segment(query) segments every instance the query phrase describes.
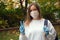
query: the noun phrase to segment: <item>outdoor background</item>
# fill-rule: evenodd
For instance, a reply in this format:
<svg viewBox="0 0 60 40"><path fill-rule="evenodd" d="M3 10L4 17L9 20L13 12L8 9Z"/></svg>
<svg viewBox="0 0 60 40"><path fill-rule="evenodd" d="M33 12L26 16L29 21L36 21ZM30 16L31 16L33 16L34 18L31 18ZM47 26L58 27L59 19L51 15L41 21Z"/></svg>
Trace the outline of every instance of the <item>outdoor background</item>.
<svg viewBox="0 0 60 40"><path fill-rule="evenodd" d="M29 5L29 4L33 2L37 2L39 5L41 9L41 12L44 18L49 19L52 23L58 34L58 38L60 39L60 29L59 31L60 27L60 0L0 0L0 40L18 40L19 38L20 31L19 30L20 25L20 21L25 19L26 15L27 8Z"/></svg>

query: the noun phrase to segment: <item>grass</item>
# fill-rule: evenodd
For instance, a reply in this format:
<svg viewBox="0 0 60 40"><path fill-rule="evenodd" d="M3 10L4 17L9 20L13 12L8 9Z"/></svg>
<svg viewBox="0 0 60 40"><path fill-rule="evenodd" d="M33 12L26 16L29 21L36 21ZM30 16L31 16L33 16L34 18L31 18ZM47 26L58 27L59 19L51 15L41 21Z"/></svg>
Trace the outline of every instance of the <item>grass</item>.
<svg viewBox="0 0 60 40"><path fill-rule="evenodd" d="M0 40L18 40L19 38L19 31L17 30L12 30L14 31L11 30L9 31L4 31L0 32Z"/></svg>
<svg viewBox="0 0 60 40"><path fill-rule="evenodd" d="M55 27L54 25L56 32L57 30L59 40L60 38L60 25L58 26L57 24Z"/></svg>
<svg viewBox="0 0 60 40"><path fill-rule="evenodd" d="M19 40L19 30L11 30L7 31L4 31L0 32L0 40ZM60 26L54 26L59 36L60 39Z"/></svg>

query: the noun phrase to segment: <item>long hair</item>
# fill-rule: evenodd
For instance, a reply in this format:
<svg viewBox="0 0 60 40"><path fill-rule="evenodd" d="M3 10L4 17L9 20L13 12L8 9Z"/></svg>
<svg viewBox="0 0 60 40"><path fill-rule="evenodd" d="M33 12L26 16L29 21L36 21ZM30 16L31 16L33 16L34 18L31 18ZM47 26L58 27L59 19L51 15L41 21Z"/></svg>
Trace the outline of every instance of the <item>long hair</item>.
<svg viewBox="0 0 60 40"><path fill-rule="evenodd" d="M28 26L29 24L33 18L30 16L31 9L30 11L30 9L33 4L37 9L39 13L39 18L41 19L42 18L41 13L40 6L36 3L31 3L27 9L27 15L25 21L25 22Z"/></svg>

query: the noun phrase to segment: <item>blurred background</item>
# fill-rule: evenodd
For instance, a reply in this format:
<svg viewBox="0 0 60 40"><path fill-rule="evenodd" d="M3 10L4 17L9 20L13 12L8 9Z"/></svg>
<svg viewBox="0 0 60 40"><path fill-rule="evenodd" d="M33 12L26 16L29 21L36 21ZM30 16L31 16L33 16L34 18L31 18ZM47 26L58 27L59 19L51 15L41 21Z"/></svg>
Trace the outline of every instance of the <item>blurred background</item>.
<svg viewBox="0 0 60 40"><path fill-rule="evenodd" d="M60 29L59 31L60 27L60 0L0 0L0 40L18 40L19 38L20 31L19 30L20 25L20 21L25 19L26 14L27 10L27 6L28 7L30 3L35 2L37 2L39 5L41 9L41 12L44 18L49 19L52 23L56 30L57 31L59 40L60 40Z"/></svg>

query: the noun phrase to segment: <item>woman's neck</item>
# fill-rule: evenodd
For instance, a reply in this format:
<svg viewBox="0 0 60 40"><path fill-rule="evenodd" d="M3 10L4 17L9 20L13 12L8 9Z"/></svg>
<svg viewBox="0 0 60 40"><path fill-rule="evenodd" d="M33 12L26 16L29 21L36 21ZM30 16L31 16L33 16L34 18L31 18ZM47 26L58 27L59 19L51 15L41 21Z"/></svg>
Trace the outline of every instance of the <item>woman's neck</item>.
<svg viewBox="0 0 60 40"><path fill-rule="evenodd" d="M36 19L31 19L34 20L39 20L44 18L38 18Z"/></svg>

